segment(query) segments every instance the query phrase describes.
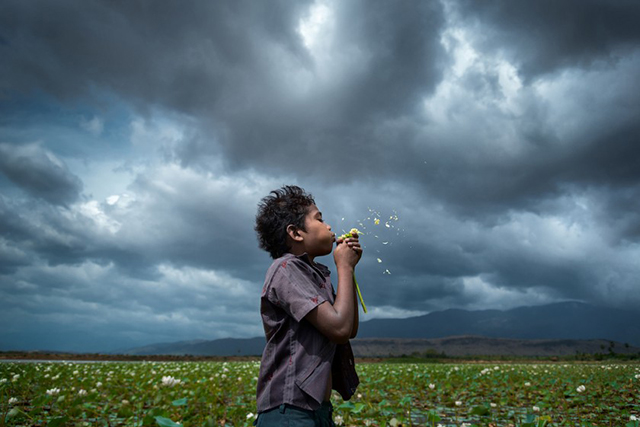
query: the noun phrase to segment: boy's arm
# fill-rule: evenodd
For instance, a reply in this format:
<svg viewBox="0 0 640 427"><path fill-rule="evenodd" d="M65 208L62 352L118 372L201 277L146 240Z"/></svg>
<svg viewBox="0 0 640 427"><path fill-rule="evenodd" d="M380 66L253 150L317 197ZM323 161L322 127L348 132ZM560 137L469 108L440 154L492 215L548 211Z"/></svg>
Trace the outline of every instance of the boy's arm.
<svg viewBox="0 0 640 427"><path fill-rule="evenodd" d="M334 256L338 274L338 287L336 297L333 305L329 303L323 303L309 312L305 318L311 323L324 335L332 341L338 343L345 343L358 332L358 315L357 302L354 279L354 269L363 252L356 237L347 239L343 242L338 244L334 252Z"/></svg>

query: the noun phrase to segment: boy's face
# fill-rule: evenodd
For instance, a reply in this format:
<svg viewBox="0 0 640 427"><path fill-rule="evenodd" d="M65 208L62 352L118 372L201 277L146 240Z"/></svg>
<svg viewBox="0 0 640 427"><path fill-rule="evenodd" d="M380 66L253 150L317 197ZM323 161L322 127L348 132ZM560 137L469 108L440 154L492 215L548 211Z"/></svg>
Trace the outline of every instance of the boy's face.
<svg viewBox="0 0 640 427"><path fill-rule="evenodd" d="M322 214L318 209L316 205L310 205L305 218L305 225L306 231L299 230L300 235L304 238L304 244L305 250L310 257L322 256L331 253L335 239L335 235L331 230L331 226L323 221Z"/></svg>

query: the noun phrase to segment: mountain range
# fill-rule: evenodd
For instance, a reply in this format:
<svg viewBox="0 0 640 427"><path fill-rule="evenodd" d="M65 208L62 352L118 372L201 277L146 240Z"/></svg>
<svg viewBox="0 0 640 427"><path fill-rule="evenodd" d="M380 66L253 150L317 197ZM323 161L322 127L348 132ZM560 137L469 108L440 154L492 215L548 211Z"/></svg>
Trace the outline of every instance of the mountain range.
<svg viewBox="0 0 640 427"><path fill-rule="evenodd" d="M497 338L530 339L605 339L640 346L640 310L629 310L600 307L578 302L563 302L538 306L524 306L505 311L499 310L490 310L472 311L457 309L450 309L431 313L421 316L402 319L376 319L360 323L358 338L380 338L384 337L403 338L434 338L464 335L473 335Z"/></svg>
<svg viewBox="0 0 640 427"><path fill-rule="evenodd" d="M430 313L426 315L402 319L375 319L361 322L357 339L353 340L354 353L358 356L381 356L435 351L453 355L471 354L476 355L560 355L599 352L612 346L616 352L637 352L640 345L640 310L627 310L602 307L576 302L564 302L539 306L525 306L507 310L489 310L473 311L452 309ZM237 356L260 355L266 342L263 337L242 339L229 338L214 340L201 340L156 344L127 350L121 353L136 355L152 355Z"/></svg>

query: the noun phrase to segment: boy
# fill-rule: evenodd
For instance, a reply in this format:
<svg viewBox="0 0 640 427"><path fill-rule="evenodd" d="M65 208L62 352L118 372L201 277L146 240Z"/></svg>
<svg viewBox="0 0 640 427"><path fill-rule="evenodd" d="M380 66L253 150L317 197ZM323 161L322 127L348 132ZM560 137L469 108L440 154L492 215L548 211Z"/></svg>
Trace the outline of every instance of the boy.
<svg viewBox="0 0 640 427"><path fill-rule="evenodd" d="M357 237L336 240L330 226L324 222L312 196L297 186L284 186L261 200L256 218L256 226L260 247L268 251L274 260L267 272L261 296L261 314L267 342L262 357L257 389L257 427L278 426L334 426L330 398L332 389L337 390L346 401L352 396L359 382L356 372L349 340L357 335L359 318L354 280L354 269L361 257L362 251ZM314 261L316 257L330 254L332 249L338 275L338 291L334 294L328 267ZM333 251L334 240L337 244Z"/></svg>

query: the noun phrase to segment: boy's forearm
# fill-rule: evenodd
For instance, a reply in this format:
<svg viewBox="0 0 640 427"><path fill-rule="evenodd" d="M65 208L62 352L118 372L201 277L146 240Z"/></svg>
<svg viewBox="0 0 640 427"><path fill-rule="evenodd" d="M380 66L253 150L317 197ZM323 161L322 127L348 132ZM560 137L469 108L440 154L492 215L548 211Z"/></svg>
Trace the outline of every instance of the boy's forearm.
<svg viewBox="0 0 640 427"><path fill-rule="evenodd" d="M351 267L338 268L338 288L334 304L334 308L338 316L340 341L346 341L353 336L354 327L357 328L356 315L357 317L357 301L354 282L353 278L355 270Z"/></svg>
<svg viewBox="0 0 640 427"><path fill-rule="evenodd" d="M338 288L336 298L334 304L335 310L344 313L344 317L345 322L353 323L355 311L357 314L357 300L354 281L354 269L350 267L345 267L341 268L338 268Z"/></svg>

